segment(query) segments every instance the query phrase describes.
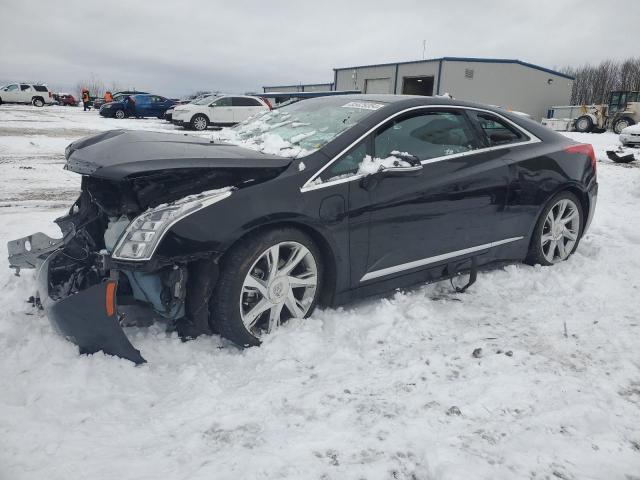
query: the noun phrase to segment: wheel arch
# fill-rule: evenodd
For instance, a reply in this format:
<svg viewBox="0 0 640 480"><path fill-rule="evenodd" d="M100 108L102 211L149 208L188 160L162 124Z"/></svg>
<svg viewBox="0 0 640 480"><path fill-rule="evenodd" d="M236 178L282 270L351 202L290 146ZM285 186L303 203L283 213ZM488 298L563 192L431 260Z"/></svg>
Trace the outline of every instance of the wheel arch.
<svg viewBox="0 0 640 480"><path fill-rule="evenodd" d="M533 240L533 235L537 225L546 208L553 199L559 194L563 192L568 192L574 194L580 202L583 212L583 218L581 218L581 224L582 232L584 232L584 228L591 208L589 197L587 192L576 184L566 184L560 186L554 191L548 195L544 202L541 203L537 214L528 234L529 244L528 252L530 250Z"/></svg>
<svg viewBox="0 0 640 480"><path fill-rule="evenodd" d="M206 113L198 111L198 112L193 113L189 121L189 123L193 122L194 118L198 116L202 116L206 119L208 124L212 123L209 117Z"/></svg>
<svg viewBox="0 0 640 480"><path fill-rule="evenodd" d="M328 306L333 304L337 288L337 259L335 248L325 233L305 222L293 220L277 220L272 222L259 225L247 231L225 246L222 255L217 259L217 263L223 262L225 257L232 248L240 242L252 236L257 235L263 232L280 228L292 228L301 231L309 236L319 249L322 256L323 268L323 277L319 302L320 305Z"/></svg>

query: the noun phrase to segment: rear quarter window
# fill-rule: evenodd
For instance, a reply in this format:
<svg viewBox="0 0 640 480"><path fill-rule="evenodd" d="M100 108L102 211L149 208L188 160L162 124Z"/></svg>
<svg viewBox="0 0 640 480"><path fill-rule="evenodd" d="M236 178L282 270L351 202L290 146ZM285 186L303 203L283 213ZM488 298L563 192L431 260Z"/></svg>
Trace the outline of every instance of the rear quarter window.
<svg viewBox="0 0 640 480"><path fill-rule="evenodd" d="M522 142L529 139L521 132L506 121L494 115L488 113L472 111L468 111L471 117L485 134L489 146L496 146Z"/></svg>
<svg viewBox="0 0 640 480"><path fill-rule="evenodd" d="M36 85L33 87L36 91L41 92L47 92L48 90L49 89L45 86L40 85Z"/></svg>

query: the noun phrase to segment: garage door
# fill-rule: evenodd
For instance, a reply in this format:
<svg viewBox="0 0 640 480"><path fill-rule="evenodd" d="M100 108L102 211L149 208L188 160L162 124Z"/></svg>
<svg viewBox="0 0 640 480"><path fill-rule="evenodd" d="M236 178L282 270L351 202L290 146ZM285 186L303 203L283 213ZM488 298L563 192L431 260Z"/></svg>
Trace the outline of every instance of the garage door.
<svg viewBox="0 0 640 480"><path fill-rule="evenodd" d="M391 89L390 78L380 78L376 79L365 79L365 93L376 94L386 94L391 93Z"/></svg>

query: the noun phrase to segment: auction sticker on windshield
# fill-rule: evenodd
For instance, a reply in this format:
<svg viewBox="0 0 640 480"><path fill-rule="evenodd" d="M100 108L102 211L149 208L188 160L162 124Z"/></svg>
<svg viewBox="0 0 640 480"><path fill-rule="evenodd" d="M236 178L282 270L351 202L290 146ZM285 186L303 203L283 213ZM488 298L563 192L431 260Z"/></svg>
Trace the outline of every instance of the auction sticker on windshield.
<svg viewBox="0 0 640 480"><path fill-rule="evenodd" d="M365 102L350 102L341 106L344 108L354 108L370 110L376 110L383 107L385 105L384 104Z"/></svg>

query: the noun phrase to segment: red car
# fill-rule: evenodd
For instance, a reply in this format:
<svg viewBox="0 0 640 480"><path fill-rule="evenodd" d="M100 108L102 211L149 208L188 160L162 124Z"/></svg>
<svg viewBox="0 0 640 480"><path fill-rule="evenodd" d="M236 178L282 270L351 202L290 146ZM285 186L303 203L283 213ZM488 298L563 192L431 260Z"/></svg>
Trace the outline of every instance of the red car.
<svg viewBox="0 0 640 480"><path fill-rule="evenodd" d="M79 102L75 99L73 95L64 93L60 93L56 95L55 95L57 102L58 100L59 105L66 106L77 106Z"/></svg>

